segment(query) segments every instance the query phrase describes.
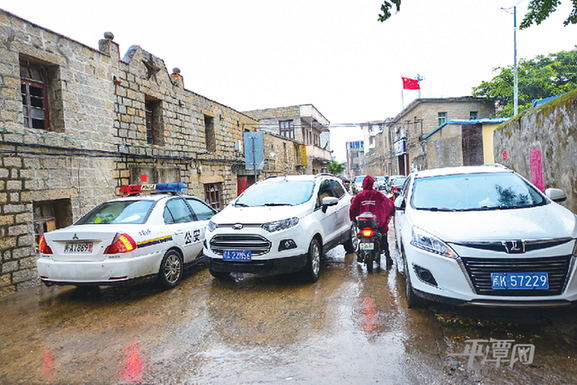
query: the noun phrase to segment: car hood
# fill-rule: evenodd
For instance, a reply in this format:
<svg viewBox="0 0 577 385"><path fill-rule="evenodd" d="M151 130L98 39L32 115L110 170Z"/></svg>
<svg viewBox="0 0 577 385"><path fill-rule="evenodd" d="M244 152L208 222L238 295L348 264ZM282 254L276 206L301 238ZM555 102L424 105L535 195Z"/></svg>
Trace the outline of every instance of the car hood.
<svg viewBox="0 0 577 385"><path fill-rule="evenodd" d="M485 241L509 239L516 239L529 240L576 237L576 217L572 212L557 204L551 203L546 205L531 208L482 211L450 212L435 212L420 210L411 210L411 220L414 225L433 234L445 241L456 243L466 241Z"/></svg>
<svg viewBox="0 0 577 385"><path fill-rule="evenodd" d="M210 219L215 223L220 224L249 223L259 224L294 217L302 218L306 214L311 211L308 207L308 205L288 206L265 206L243 207L237 207L233 205L230 205Z"/></svg>

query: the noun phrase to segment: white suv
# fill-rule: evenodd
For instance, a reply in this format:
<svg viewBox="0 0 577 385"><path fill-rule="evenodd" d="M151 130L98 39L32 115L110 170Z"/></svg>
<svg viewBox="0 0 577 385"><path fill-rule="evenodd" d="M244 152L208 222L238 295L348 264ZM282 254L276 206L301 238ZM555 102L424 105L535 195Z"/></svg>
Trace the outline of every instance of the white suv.
<svg viewBox="0 0 577 385"><path fill-rule="evenodd" d="M319 276L321 256L336 245L343 244L347 253L355 251L357 239L355 227L349 218L350 197L339 178L325 174L318 175L273 177L259 182L248 189L228 206L212 218L208 226L204 249L204 261L212 275L218 278L226 277L232 272L242 272L257 273L262 272L279 274L301 271L304 279L310 282L316 282Z"/></svg>

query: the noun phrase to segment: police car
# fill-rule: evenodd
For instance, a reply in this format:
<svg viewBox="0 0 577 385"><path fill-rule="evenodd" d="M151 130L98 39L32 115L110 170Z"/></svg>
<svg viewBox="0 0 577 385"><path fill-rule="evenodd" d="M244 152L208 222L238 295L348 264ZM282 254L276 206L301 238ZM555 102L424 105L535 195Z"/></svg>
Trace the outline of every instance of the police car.
<svg viewBox="0 0 577 385"><path fill-rule="evenodd" d="M97 286L126 284L155 278L161 287L169 289L177 286L182 277L184 268L202 261L202 252L206 226L216 211L199 199L192 196L181 195L187 186L182 183L168 183L147 185L128 185L120 187L120 193L124 197L108 201L94 208L71 226L46 233L40 238L39 245L38 273L42 282L48 286L55 285Z"/></svg>

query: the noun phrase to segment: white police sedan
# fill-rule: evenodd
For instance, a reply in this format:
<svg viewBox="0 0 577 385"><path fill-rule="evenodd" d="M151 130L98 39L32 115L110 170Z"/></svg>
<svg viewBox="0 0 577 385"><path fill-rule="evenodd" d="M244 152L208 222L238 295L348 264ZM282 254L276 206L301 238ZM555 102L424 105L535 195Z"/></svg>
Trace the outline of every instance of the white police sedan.
<svg viewBox="0 0 577 385"><path fill-rule="evenodd" d="M39 258L37 262L38 274L45 285L62 285L93 286L126 284L154 278L164 288L173 288L180 282L185 267L202 261L202 251L206 226L216 211L197 198L180 194L187 188L184 183L169 183L167 184L122 186L120 192L124 197L108 201L94 208L71 226L46 233L39 241ZM154 194L141 195L146 191Z"/></svg>

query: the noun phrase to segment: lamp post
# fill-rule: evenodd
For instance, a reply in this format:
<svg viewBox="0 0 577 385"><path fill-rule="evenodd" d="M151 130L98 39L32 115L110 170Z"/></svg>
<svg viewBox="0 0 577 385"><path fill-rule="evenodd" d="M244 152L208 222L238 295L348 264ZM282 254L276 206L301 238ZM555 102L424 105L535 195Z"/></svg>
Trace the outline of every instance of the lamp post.
<svg viewBox="0 0 577 385"><path fill-rule="evenodd" d="M516 11L517 5L510 8L500 8L508 13L512 13L508 10L513 9L514 25L514 116L518 115L518 82L517 59L517 40L516 38L517 30ZM521 2L517 3L518 4Z"/></svg>

